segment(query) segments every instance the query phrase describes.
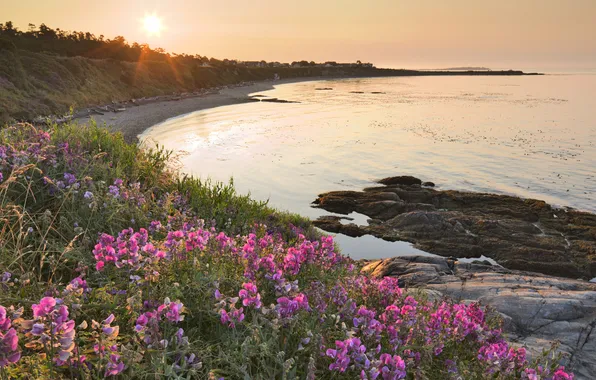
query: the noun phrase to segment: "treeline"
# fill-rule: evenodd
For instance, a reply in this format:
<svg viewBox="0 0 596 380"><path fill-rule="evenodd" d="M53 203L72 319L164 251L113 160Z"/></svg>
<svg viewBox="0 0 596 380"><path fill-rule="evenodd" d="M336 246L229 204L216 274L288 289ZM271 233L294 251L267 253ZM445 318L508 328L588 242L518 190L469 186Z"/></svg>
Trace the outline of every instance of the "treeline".
<svg viewBox="0 0 596 380"><path fill-rule="evenodd" d="M148 44L128 43L123 36L118 36L112 39L107 39L102 35L97 36L89 32L66 31L59 28L53 29L44 24L37 26L30 23L27 31L20 30L10 21L0 24L0 49L16 49L47 53L71 57L78 56L99 59L111 59L122 61L136 62L142 59L150 61L168 61L174 59L181 61L189 60L196 61L214 66L224 64L223 61L198 55L176 54L170 54L159 48L150 48Z"/></svg>
<svg viewBox="0 0 596 380"><path fill-rule="evenodd" d="M130 43L122 36L118 36L112 39L106 39L104 35L97 36L89 32L66 31L59 28L53 29L42 23L39 27L29 23L27 31L18 30L10 20L4 23L0 23L0 49L16 50L16 49L48 54L71 57L77 56L95 59L112 59L117 61L128 62L150 61L157 62L175 62L179 64L189 64L214 67L225 66L258 67L268 67L272 68L287 67L358 67L373 68L372 64L359 61L352 63L338 63L333 61L321 63L310 62L305 60L288 63L257 61L240 61L233 59L226 59L220 60L199 55L180 54L170 53L161 48L151 48L148 44Z"/></svg>

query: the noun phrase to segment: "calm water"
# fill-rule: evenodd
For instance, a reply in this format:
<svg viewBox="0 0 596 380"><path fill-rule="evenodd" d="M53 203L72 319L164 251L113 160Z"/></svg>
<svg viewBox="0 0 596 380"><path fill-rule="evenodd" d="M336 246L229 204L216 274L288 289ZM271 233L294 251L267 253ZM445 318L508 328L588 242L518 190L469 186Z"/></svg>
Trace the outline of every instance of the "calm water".
<svg viewBox="0 0 596 380"><path fill-rule="evenodd" d="M309 206L319 193L331 190L351 189L359 190L386 176L411 175L436 183L439 188L502 193L542 199L552 204L596 212L596 75L549 75L533 77L424 77L355 79L306 82L280 85L259 95L301 102L296 104L253 103L222 107L193 113L169 120L148 130L140 138L154 140L168 148L184 153L180 159L185 171L225 182L232 176L238 190L263 200L270 199L270 205L314 218L325 213ZM339 240L344 252L354 257L385 257L417 251L405 243L389 243L370 237L356 239L340 236ZM358 222L365 223L365 218L355 214Z"/></svg>

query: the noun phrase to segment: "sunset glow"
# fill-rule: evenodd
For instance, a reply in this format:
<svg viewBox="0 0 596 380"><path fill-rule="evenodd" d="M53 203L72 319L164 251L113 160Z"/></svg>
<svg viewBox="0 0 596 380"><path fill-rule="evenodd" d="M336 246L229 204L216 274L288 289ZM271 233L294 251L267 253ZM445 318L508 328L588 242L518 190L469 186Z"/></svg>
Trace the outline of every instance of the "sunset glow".
<svg viewBox="0 0 596 380"><path fill-rule="evenodd" d="M159 36L163 28L162 21L157 15L153 14L149 14L144 17L142 23L143 21L143 29L151 36L155 35Z"/></svg>

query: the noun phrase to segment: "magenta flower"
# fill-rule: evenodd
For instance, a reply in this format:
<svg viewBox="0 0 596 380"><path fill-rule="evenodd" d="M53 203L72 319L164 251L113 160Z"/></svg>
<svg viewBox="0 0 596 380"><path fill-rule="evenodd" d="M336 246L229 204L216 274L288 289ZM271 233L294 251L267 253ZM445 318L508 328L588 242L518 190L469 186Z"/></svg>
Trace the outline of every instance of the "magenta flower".
<svg viewBox="0 0 596 380"><path fill-rule="evenodd" d="M8 330L11 326L11 320L7 318L7 316L6 309L2 306L0 306L0 331L3 331Z"/></svg>
<svg viewBox="0 0 596 380"><path fill-rule="evenodd" d="M251 282L242 284L243 289L239 290L239 296L244 306L254 306L256 310L262 306L261 300L261 296L258 292L256 285Z"/></svg>
<svg viewBox="0 0 596 380"><path fill-rule="evenodd" d="M555 372L553 376L552 380L573 380L574 376L573 374L565 372L565 368L564 366L560 366Z"/></svg>
<svg viewBox="0 0 596 380"><path fill-rule="evenodd" d="M380 357L381 365L379 369L382 379L402 379L406 377L406 366L404 360L400 356L396 355L382 354Z"/></svg>
<svg viewBox="0 0 596 380"><path fill-rule="evenodd" d="M33 314L35 319L36 318L43 317L53 310L56 304L56 300L52 297L45 297L41 299L39 304L36 304L32 305Z"/></svg>
<svg viewBox="0 0 596 380"><path fill-rule="evenodd" d="M172 302L167 305L167 311L165 315L166 319L170 321L171 322L176 323L181 321L185 318L181 314L181 313L183 309L183 304L179 302Z"/></svg>

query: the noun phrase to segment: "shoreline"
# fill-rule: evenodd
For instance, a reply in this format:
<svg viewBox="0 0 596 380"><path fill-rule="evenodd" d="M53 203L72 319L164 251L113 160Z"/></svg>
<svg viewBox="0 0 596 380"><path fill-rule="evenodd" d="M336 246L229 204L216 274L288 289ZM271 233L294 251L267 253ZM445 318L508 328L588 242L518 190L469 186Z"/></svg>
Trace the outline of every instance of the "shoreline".
<svg viewBox="0 0 596 380"><path fill-rule="evenodd" d="M153 126L172 118L199 111L224 106L251 102L249 94L273 89L275 85L322 80L321 78L311 77L304 78L292 78L276 81L270 80L224 87L219 89L213 89L207 93L192 94L186 97L176 96L164 96L148 99L142 104L119 104L118 107L126 105L125 109L120 108L113 111L106 111L102 114L97 113L78 117L74 115L73 120L85 123L92 120L99 126L108 128L111 132L121 132L127 142L138 142L138 136Z"/></svg>
<svg viewBox="0 0 596 380"><path fill-rule="evenodd" d="M169 119L194 112L223 106L239 104L250 102L249 94L273 89L275 85L304 82L340 79L409 76L499 76L518 75L525 76L544 75L540 73L526 73L519 71L464 71L460 72L448 71L441 72L435 71L429 71L378 69L377 75L342 75L294 77L277 80L266 80L204 89L191 93L156 96L146 99L136 99L99 107L86 107L69 118L58 120L58 122L75 121L87 122L93 120L100 126L105 127L114 132L121 132L127 142L139 142L138 136L150 128Z"/></svg>

